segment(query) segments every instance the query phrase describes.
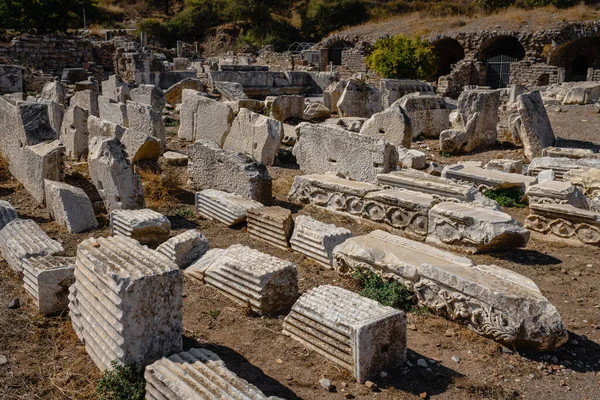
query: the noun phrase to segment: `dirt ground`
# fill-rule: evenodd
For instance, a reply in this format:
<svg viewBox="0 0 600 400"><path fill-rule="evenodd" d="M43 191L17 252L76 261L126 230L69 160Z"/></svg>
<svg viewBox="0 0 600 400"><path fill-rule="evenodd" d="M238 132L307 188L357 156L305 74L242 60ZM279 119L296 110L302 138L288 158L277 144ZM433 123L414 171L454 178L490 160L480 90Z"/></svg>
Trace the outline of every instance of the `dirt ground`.
<svg viewBox="0 0 600 400"><path fill-rule="evenodd" d="M349 373L281 334L283 317L269 318L246 315L244 309L213 290L186 278L184 292L184 348L203 346L217 353L235 373L260 388L265 394L290 399L407 399L420 398L443 399L539 399L549 400L576 399L600 400L600 249L588 247L573 247L532 238L526 248L493 254L471 256L478 264L494 264L511 269L534 280L548 299L557 307L569 332L569 342L554 352L538 354L516 352L481 337L461 326L426 312L408 313L409 363L376 380L379 390L375 392L355 382ZM21 279L0 260L0 356L7 356L8 362L0 367L0 399L96 399L95 386L100 375L71 329L68 313L52 317L42 317L36 311L32 300L23 288ZM171 219L174 234L193 228L203 232L213 248L242 243L269 254L294 261L298 266L300 292L325 283L358 290L354 281L318 266L300 254L278 249L249 236L244 227L231 228L193 216L193 193L183 188L173 192L174 200L157 208ZM21 217L34 219L53 238L63 243L68 255L75 255L76 246L83 238L109 234L105 215L100 215L101 228L91 233L75 235L67 233L51 221L43 206L38 205L15 181L0 182L0 199L11 201ZM300 214L309 214L320 220L349 228L356 236L384 226L337 215L310 206L304 207L287 202L286 196L294 176L300 173L296 168L271 167L276 203ZM563 107L563 112L548 111L557 135L596 141L600 133L600 116L587 107ZM459 158L439 156L435 141L426 140L421 144L435 162L450 163L458 159L486 161L493 158L522 158L522 151L507 143L500 143L496 148L471 154ZM83 187L94 201L100 200L92 187L82 178L81 165L67 168L67 182ZM325 376L336 386L336 392L328 393L318 382ZM527 213L527 209L505 209L522 223ZM14 298L21 299L21 308L8 310L7 304ZM183 145L171 136L169 148L181 149ZM416 360L425 359L430 368L416 367ZM453 356L460 357L460 362L452 361Z"/></svg>

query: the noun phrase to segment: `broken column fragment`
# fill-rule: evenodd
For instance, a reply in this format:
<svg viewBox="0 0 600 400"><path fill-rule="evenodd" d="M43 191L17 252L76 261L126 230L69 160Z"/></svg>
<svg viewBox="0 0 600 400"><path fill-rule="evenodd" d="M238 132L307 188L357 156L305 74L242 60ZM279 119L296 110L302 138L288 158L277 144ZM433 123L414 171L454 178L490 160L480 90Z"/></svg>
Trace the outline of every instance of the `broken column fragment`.
<svg viewBox="0 0 600 400"><path fill-rule="evenodd" d="M39 256L24 259L22 264L24 269L23 273L24 287L31 295L35 300L37 308L41 314L50 314L62 312L68 307L69 299L68 300L69 288L74 282L75 257Z"/></svg>
<svg viewBox="0 0 600 400"><path fill-rule="evenodd" d="M213 189L207 189L196 193L196 209L200 215L206 218L219 221L228 226L233 226L245 221L248 209L263 207L261 203L238 195Z"/></svg>
<svg viewBox="0 0 600 400"><path fill-rule="evenodd" d="M284 249L289 248L289 240L292 233L293 225L293 221L291 215L291 211L278 206L272 206L270 207L264 207L252 208L247 211L247 230L250 236L261 239L277 247Z"/></svg>
<svg viewBox="0 0 600 400"><path fill-rule="evenodd" d="M332 253L335 246L336 246L352 236L351 231L345 228L338 227L332 224L327 224L316 220L308 216L298 215L294 221L294 230L290 241L291 249L314 260L324 267L330 269L333 261Z"/></svg>
<svg viewBox="0 0 600 400"><path fill-rule="evenodd" d="M140 244L129 237L88 238L78 245L75 272L76 283L71 287L69 308L73 327L91 359L101 371L111 368L111 362L115 361L120 365L141 367L167 355L180 352L182 348L182 305L183 279L180 269L165 256Z"/></svg>
<svg viewBox="0 0 600 400"><path fill-rule="evenodd" d="M208 241L204 235L194 229L189 230L169 239L155 249L166 256L171 260L180 268L185 268L200 258L208 251L209 247Z"/></svg>
<svg viewBox="0 0 600 400"><path fill-rule="evenodd" d="M463 324L479 334L510 346L541 351L553 350L566 342L569 336L557 310L542 294L533 281L510 270L495 266L475 265L469 259L417 242L377 230L367 235L351 238L334 249L335 268L339 273L351 274L358 268L367 268L387 278L398 280L414 293L419 306L432 308L450 319Z"/></svg>
<svg viewBox="0 0 600 400"><path fill-rule="evenodd" d="M406 361L407 342L406 337L406 315L402 311L386 306L343 288L327 285L324 285L311 289L300 297L284 321L283 332L310 349L315 351L334 363L350 371L360 384L379 375L380 371L394 369Z"/></svg>
<svg viewBox="0 0 600 400"><path fill-rule="evenodd" d="M60 182L45 180L46 204L50 216L60 225L64 227L70 232L75 233L79 233L94 229L98 226L92 203L87 195L82 189Z"/></svg>
<svg viewBox="0 0 600 400"><path fill-rule="evenodd" d="M170 233L171 225L167 217L157 212L150 209L140 209L138 210L115 210L110 213L110 224L112 234L116 236L125 236L133 238L142 244L153 245L157 245L168 239Z"/></svg>

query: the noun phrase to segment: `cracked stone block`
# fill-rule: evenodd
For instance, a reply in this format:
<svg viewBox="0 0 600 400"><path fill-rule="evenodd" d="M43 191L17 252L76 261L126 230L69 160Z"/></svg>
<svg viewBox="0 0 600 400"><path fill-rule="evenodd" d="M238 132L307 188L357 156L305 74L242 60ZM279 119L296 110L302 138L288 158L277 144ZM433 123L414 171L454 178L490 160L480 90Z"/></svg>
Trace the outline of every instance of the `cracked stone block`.
<svg viewBox="0 0 600 400"><path fill-rule="evenodd" d="M544 235L544 239L573 244L583 244L596 246L600 246L600 215L597 211L582 209L569 204L536 203L530 205L530 215L525 219L524 226L530 230Z"/></svg>
<svg viewBox="0 0 600 400"><path fill-rule="evenodd" d="M136 103L131 101L127 101L126 110L128 122L125 126L130 129L139 132L144 133L159 140L161 144L161 148L164 149L166 145L166 135L164 122L160 113L156 111L149 105Z"/></svg>
<svg viewBox="0 0 600 400"><path fill-rule="evenodd" d="M486 169L495 170L508 173L513 173L522 174L523 168L523 164L522 160L500 159L491 159L485 166Z"/></svg>
<svg viewBox="0 0 600 400"><path fill-rule="evenodd" d="M163 110L166 103L166 99L164 94L162 90L158 87L154 85L143 84L135 88L130 90L129 94L132 101L138 103L150 105L156 112L161 113Z"/></svg>
<svg viewBox="0 0 600 400"><path fill-rule="evenodd" d="M478 190L471 184L460 184L452 180L431 175L424 172L407 170L400 170L385 174L381 174L377 176L379 186L412 190L430 194L442 199L447 198L451 198L463 201L474 201Z"/></svg>
<svg viewBox="0 0 600 400"><path fill-rule="evenodd" d="M199 214L204 217L212 220L216 220L228 226L233 226L246 221L247 213L249 209L263 207L261 203L238 195L226 192L212 189L207 189L196 193L196 209Z"/></svg>
<svg viewBox="0 0 600 400"><path fill-rule="evenodd" d="M580 190L569 182L565 182L549 180L547 181L543 181L537 184L529 186L526 192L529 204L539 203L548 204L569 204L582 209L589 209L590 204L590 200L584 196Z"/></svg>
<svg viewBox="0 0 600 400"><path fill-rule="evenodd" d="M201 233L193 229L189 230L169 239L155 249L166 256L171 260L180 268L184 269L202 257L209 250L209 243L205 236Z"/></svg>
<svg viewBox="0 0 600 400"><path fill-rule="evenodd" d="M16 210L9 202L4 200L0 200L0 231L9 223L14 220L18 218Z"/></svg>
<svg viewBox="0 0 600 400"><path fill-rule="evenodd" d="M542 150L547 147L553 146L555 141L554 133L539 91L533 91L533 92L521 95L517 97L517 106L519 114L521 118L521 128L519 133L525 156L530 160L542 156Z"/></svg>
<svg viewBox="0 0 600 400"><path fill-rule="evenodd" d="M120 125L124 127L128 127L129 125L128 112L126 104L121 102L117 102L110 98L103 96L98 96L99 117L104 120Z"/></svg>
<svg viewBox="0 0 600 400"><path fill-rule="evenodd" d="M40 313L45 315L50 314L59 313L67 309L69 301L68 296L69 292L69 288L74 282L75 257L39 256L37 257L31 257L23 260L23 274L24 286L27 291L35 299L36 305Z"/></svg>
<svg viewBox="0 0 600 400"><path fill-rule="evenodd" d="M352 236L351 231L345 228L338 227L332 224L323 223L308 216L298 215L294 221L294 230L290 242L292 250L304 255L326 268L331 269L333 258L332 254L334 247L343 242Z"/></svg>
<svg viewBox="0 0 600 400"><path fill-rule="evenodd" d="M193 141L204 140L210 140L214 141L222 147L231 129L234 118L233 110L228 105L209 98L194 90L184 89L182 97L183 99L180 112L180 126L178 132L178 137L182 139Z"/></svg>
<svg viewBox="0 0 600 400"><path fill-rule="evenodd" d="M217 261L222 254L227 250L225 249L215 248L207 251L201 258L194 262L194 263L184 270L186 276L188 276L201 283L204 283L204 275L206 271L213 263Z"/></svg>
<svg viewBox="0 0 600 400"><path fill-rule="evenodd" d="M133 238L142 244L155 245L162 243L168 239L170 234L171 224L167 217L157 212L150 209L140 209L136 210L115 210L110 213L110 221L111 231L114 236L125 236Z"/></svg>
<svg viewBox="0 0 600 400"><path fill-rule="evenodd" d="M439 138L440 133L445 130L450 128L450 109L448 109L444 98L436 95L427 95L409 94L399 99L399 104L410 119L410 123L412 127L412 137L415 138L421 135L425 137L434 138Z"/></svg>
<svg viewBox="0 0 600 400"><path fill-rule="evenodd" d="M74 93L70 100L70 107L72 108L77 106L83 109L88 111L89 115L100 117L100 112L99 97L97 92L90 90L85 90Z"/></svg>
<svg viewBox="0 0 600 400"><path fill-rule="evenodd" d="M51 217L56 221L58 225L65 227L69 232L76 233L80 233L94 229L98 226L93 207L91 201L87 195L82 189L60 182L45 180L46 200L47 209Z"/></svg>
<svg viewBox="0 0 600 400"><path fill-rule="evenodd" d="M300 342L307 348L316 352L330 361L350 371L359 383L378 377L380 372L396 368L405 362L407 357L406 322L406 313L377 302L345 289L329 285L323 285L309 290L298 299L283 324L283 333Z"/></svg>
<svg viewBox="0 0 600 400"><path fill-rule="evenodd" d="M363 81L351 79L343 86L343 91L337 102L337 111L339 116L346 117L357 117L370 118L372 115L382 111L381 92L379 89Z"/></svg>
<svg viewBox="0 0 600 400"><path fill-rule="evenodd" d="M535 177L543 170L553 170L557 180L563 180L566 173L572 170L591 168L600 169L600 159L589 159L585 158L581 159L543 157L537 157L529 164L527 173L531 176Z"/></svg>
<svg viewBox="0 0 600 400"><path fill-rule="evenodd" d="M373 115L365 121L360 130L360 134L368 135L375 138L382 139L397 146L402 146L409 149L411 145L413 136L413 129L411 121L409 117L401 106L399 102L394 102L391 106L380 112Z"/></svg>
<svg viewBox="0 0 600 400"><path fill-rule="evenodd" d="M130 99L130 89L127 83L123 82L121 78L117 75L112 74L108 78L108 79L101 82L102 90L102 95L113 100L118 103L124 103Z"/></svg>
<svg viewBox="0 0 600 400"><path fill-rule="evenodd" d="M585 167L583 168L570 170L564 173L563 178L565 181L570 182L581 190L584 194L590 198L594 198L600 196L600 168L593 168Z"/></svg>
<svg viewBox="0 0 600 400"><path fill-rule="evenodd" d="M143 367L165 356L180 352L182 348L182 307L183 280L181 270L165 256L140 244L130 237L112 237L105 238L89 238L78 244L75 271L75 283L71 286L69 308L73 327L91 359L101 371L111 368L111 362L115 361L120 365Z"/></svg>
<svg viewBox="0 0 600 400"><path fill-rule="evenodd" d="M270 117L278 121L283 122L290 118L302 119L305 106L305 99L303 96L293 95L282 95L275 98L272 104Z"/></svg>
<svg viewBox="0 0 600 400"><path fill-rule="evenodd" d="M417 242L378 230L365 235L349 239L334 250L335 260L334 269L343 274L351 274L357 269L367 268L384 277L401 282L413 293L419 306L431 308L452 320L465 325L478 334L509 346L540 351L555 350L567 341L568 333L556 308L545 298L532 280L507 269L492 265L474 265L470 259Z"/></svg>
<svg viewBox="0 0 600 400"><path fill-rule="evenodd" d="M293 228L293 222L290 210L277 206L263 207L249 209L247 212L247 230L250 236L258 238L267 242L272 245L285 250L289 248L289 241Z"/></svg>
<svg viewBox="0 0 600 400"><path fill-rule="evenodd" d="M526 176L521 174L504 172L491 169L487 169L472 165L466 164L454 164L445 167L441 174L443 178L453 179L462 182L467 182L472 183L477 186L479 190L485 189L514 188L524 192L529 185L536 183L536 178L531 176Z"/></svg>
<svg viewBox="0 0 600 400"><path fill-rule="evenodd" d="M62 143L64 144L66 156L71 159L79 160L84 155L88 154L88 147L89 135L87 123L89 112L77 106L67 109L64 115L59 137Z"/></svg>

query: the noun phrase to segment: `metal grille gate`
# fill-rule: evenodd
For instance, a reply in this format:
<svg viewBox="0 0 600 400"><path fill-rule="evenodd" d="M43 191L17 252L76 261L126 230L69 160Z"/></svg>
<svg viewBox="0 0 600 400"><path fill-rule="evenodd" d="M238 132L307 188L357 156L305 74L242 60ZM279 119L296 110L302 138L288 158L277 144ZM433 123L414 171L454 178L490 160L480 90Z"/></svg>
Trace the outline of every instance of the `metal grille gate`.
<svg viewBox="0 0 600 400"><path fill-rule="evenodd" d="M515 58L501 54L500 55L489 58L486 63L486 77L487 85L494 89L507 87L510 79L510 64L518 60Z"/></svg>

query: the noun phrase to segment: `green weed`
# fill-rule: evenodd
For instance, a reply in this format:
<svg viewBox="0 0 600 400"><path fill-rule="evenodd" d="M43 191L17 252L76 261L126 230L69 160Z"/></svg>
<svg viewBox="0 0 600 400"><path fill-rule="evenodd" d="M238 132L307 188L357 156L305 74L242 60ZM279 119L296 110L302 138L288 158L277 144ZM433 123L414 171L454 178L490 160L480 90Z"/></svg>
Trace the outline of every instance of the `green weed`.
<svg viewBox="0 0 600 400"><path fill-rule="evenodd" d="M507 188L505 189L495 189L486 191L484 195L489 198L496 201L500 206L505 207L513 207L522 208L526 207L526 203L522 202L523 195L521 191L517 189L513 188Z"/></svg>
<svg viewBox="0 0 600 400"><path fill-rule="evenodd" d="M134 368L120 365L115 361L111 361L111 368L105 371L102 377L97 384L96 390L101 400L138 400L143 399L145 392L145 380L143 376L143 371L139 371Z"/></svg>
<svg viewBox="0 0 600 400"><path fill-rule="evenodd" d="M377 301L384 305L406 310L411 310L413 303L413 297L411 292L400 282L393 280L385 280L380 276L368 269L357 269L352 276L358 282L362 289L359 293L363 296Z"/></svg>

